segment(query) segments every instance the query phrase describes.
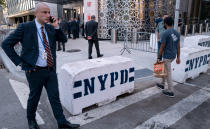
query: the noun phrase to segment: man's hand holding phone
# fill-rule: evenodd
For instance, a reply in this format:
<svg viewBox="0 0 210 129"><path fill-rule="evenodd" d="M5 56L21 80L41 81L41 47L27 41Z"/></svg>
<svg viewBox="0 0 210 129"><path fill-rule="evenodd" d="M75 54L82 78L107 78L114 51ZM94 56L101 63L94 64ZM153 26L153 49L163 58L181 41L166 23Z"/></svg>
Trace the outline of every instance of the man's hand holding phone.
<svg viewBox="0 0 210 129"><path fill-rule="evenodd" d="M50 16L49 21L52 26L54 26L54 28L58 28L59 26L58 22L54 16Z"/></svg>

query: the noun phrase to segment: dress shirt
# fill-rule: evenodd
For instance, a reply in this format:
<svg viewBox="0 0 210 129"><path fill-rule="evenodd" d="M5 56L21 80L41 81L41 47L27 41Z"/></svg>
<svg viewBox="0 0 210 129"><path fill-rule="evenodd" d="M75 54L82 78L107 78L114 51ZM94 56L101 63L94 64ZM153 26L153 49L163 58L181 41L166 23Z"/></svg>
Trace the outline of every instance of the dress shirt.
<svg viewBox="0 0 210 129"><path fill-rule="evenodd" d="M36 18L35 20L37 31L38 42L39 50L39 54L38 59L36 63L36 66L45 67L47 66L47 60L42 58L42 55L45 50L43 40L41 29L42 26L41 25L37 20ZM49 43L48 37L47 33L45 29L45 25L44 28L44 34L45 32L47 42Z"/></svg>

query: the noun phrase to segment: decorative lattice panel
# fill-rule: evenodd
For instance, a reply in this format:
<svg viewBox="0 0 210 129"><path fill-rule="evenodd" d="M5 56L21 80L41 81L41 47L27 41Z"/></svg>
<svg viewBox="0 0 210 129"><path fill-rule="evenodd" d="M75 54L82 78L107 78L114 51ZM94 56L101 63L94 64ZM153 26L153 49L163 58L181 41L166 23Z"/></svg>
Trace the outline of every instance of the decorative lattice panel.
<svg viewBox="0 0 210 129"><path fill-rule="evenodd" d="M138 31L145 32L150 32L154 31L155 27L155 18L157 18L159 13L161 14L166 13L167 13L173 17L174 13L175 0L99 0L99 38L106 39L110 39L110 30L114 28L117 29L118 33L118 39L123 40L125 36L125 30L131 31L133 27L138 29ZM131 34L129 34L130 38Z"/></svg>

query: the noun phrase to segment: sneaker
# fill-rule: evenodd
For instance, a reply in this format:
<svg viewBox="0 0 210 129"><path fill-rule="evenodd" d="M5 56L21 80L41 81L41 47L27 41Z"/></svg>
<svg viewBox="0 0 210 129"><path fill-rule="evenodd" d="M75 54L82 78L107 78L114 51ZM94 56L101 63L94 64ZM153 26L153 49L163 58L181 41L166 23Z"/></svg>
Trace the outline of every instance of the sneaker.
<svg viewBox="0 0 210 129"><path fill-rule="evenodd" d="M158 84L156 84L159 89L164 90L164 85L160 84L156 83Z"/></svg>
<svg viewBox="0 0 210 129"><path fill-rule="evenodd" d="M173 92L168 92L170 91L163 90L162 93L167 96L170 97L175 97L175 96Z"/></svg>

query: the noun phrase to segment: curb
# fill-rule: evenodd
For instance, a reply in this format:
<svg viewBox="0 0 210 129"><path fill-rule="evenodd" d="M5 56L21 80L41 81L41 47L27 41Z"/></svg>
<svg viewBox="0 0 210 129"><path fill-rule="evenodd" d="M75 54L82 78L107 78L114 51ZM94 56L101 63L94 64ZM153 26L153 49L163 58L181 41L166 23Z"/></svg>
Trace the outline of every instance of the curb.
<svg viewBox="0 0 210 129"><path fill-rule="evenodd" d="M153 75L144 77L136 79L135 80L135 84L134 84L136 92L137 91L141 91L146 89L152 87L158 83L161 83L161 78L157 78Z"/></svg>

